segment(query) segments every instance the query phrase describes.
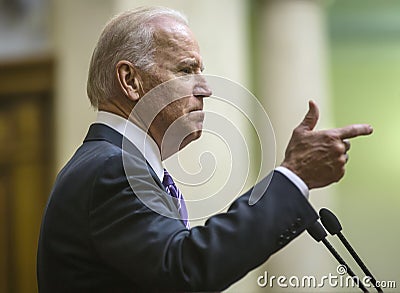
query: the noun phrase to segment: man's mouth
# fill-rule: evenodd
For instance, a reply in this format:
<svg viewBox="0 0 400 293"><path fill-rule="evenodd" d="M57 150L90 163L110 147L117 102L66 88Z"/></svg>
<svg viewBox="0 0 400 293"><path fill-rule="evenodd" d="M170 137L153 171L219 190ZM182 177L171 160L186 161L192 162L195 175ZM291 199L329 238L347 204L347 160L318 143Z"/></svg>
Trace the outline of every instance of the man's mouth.
<svg viewBox="0 0 400 293"><path fill-rule="evenodd" d="M190 112L201 112L204 110L201 108L195 108L189 111Z"/></svg>
<svg viewBox="0 0 400 293"><path fill-rule="evenodd" d="M205 111L204 113L203 109L199 108L200 109L194 109L189 111L190 116L187 117L191 117L190 119L198 120L199 121L203 121L205 116Z"/></svg>

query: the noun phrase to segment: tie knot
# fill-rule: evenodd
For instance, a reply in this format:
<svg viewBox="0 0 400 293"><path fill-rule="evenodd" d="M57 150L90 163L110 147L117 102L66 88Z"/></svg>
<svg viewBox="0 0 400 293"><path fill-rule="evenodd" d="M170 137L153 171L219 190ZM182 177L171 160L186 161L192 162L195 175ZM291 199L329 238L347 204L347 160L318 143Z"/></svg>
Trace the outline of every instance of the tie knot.
<svg viewBox="0 0 400 293"><path fill-rule="evenodd" d="M165 168L164 171L164 175L163 182L162 182L165 187L167 187L171 185L175 185L173 180L171 176Z"/></svg>

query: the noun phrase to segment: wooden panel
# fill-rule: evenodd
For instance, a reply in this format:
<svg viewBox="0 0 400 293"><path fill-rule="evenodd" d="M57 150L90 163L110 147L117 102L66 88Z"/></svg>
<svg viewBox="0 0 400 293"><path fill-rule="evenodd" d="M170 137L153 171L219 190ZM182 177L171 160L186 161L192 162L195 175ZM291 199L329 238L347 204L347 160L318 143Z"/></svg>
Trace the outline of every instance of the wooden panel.
<svg viewBox="0 0 400 293"><path fill-rule="evenodd" d="M49 58L34 58L0 64L0 293L14 293L37 292L36 275L36 253L42 213L50 190L52 178L51 173L53 164L52 105L52 66Z"/></svg>
<svg viewBox="0 0 400 293"><path fill-rule="evenodd" d="M43 185L43 166L39 163L34 164L22 164L15 167L13 171L12 180L12 187L15 193L13 200L13 239L14 247L12 257L15 265L14 269L15 276L18 276L18 282L14 284L15 288L15 292L34 292L36 288L36 258L37 244L40 227L41 216L45 203L42 199L44 190Z"/></svg>
<svg viewBox="0 0 400 293"><path fill-rule="evenodd" d="M9 292L8 271L10 266L9 263L9 236L9 215L8 192L7 179L4 174L0 174L0 292Z"/></svg>
<svg viewBox="0 0 400 293"><path fill-rule="evenodd" d="M13 94L45 92L52 88L53 78L52 72L53 66L52 58L48 56L37 56L23 59L14 60L0 61L0 90L2 94Z"/></svg>
<svg viewBox="0 0 400 293"><path fill-rule="evenodd" d="M4 164L12 154L12 148L13 150L12 142L14 141L12 132L11 119L11 114L6 107L5 108L4 106L0 108L0 162Z"/></svg>

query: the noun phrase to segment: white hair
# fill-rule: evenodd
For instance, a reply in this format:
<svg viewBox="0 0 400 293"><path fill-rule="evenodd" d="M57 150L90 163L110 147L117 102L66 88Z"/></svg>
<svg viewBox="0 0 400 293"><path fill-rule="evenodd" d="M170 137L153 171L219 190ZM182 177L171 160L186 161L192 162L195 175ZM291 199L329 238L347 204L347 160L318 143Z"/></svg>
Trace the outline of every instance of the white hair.
<svg viewBox="0 0 400 293"><path fill-rule="evenodd" d="M147 70L154 65L154 53L156 49L154 39L154 27L150 22L159 17L169 17L183 24L188 25L188 20L184 15L177 11L169 8L161 7L141 7L136 9L125 12L114 17L107 23L102 32L93 53L90 64L87 83L87 93L91 103L94 108L98 108L99 104L112 97L116 87L115 68L117 63L122 60L130 61L137 68L143 70Z"/></svg>

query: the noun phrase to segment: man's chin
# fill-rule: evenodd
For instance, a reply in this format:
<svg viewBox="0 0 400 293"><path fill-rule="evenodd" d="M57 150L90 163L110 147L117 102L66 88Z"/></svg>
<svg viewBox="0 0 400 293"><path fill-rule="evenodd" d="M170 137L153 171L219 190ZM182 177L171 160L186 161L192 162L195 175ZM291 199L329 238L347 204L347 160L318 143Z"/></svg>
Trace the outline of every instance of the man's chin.
<svg viewBox="0 0 400 293"><path fill-rule="evenodd" d="M198 128L198 129L193 131L188 135L184 138L181 144L179 149L181 150L182 149L190 143L200 138L202 134L202 128Z"/></svg>
<svg viewBox="0 0 400 293"><path fill-rule="evenodd" d="M201 128L197 130L192 133L193 137L192 141L196 140L200 138L202 134L202 128Z"/></svg>

